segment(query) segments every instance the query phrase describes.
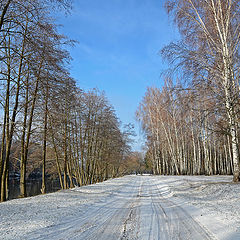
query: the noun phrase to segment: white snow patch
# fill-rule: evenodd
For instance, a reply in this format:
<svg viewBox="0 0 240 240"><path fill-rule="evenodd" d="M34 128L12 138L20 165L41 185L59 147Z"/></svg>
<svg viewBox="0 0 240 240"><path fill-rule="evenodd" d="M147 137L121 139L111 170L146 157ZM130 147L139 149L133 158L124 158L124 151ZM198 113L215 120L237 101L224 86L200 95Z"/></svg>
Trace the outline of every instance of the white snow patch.
<svg viewBox="0 0 240 240"><path fill-rule="evenodd" d="M211 239L234 240L240 239L240 184L233 184L231 176L137 176L131 175L80 188L76 187L71 189L49 194L21 199L16 199L0 204L0 233L1 239L75 239L94 239L94 233L104 233L106 236L98 236L98 239L116 239L169 239L170 233L174 240L179 238L172 233L178 226L173 222L166 220L168 216L179 217L186 221L185 216L191 216L194 220L188 219L189 224L199 223L207 236ZM161 230L163 224L167 228Z"/></svg>

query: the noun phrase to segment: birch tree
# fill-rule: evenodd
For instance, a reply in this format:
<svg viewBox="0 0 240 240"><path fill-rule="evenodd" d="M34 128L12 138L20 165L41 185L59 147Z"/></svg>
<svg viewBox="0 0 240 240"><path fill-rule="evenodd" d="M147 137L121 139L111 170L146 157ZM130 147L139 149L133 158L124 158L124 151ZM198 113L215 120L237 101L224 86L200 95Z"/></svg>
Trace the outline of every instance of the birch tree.
<svg viewBox="0 0 240 240"><path fill-rule="evenodd" d="M204 1L198 0L179 0L177 1L166 1L166 7L170 15L172 15L177 25L182 37L182 41L177 43L172 43L162 50L163 55L169 59L176 67L183 67L183 70L191 74L192 84L194 85L197 79L200 80L202 86L210 87L213 95L222 95L222 103L225 107L225 109L228 119L228 130L231 137L231 144L234 170L233 175L233 181L239 181L239 157L237 135L238 128L237 119L237 109L239 94L239 62L240 20L239 1L225 0L227 1L213 0L208 0Z"/></svg>

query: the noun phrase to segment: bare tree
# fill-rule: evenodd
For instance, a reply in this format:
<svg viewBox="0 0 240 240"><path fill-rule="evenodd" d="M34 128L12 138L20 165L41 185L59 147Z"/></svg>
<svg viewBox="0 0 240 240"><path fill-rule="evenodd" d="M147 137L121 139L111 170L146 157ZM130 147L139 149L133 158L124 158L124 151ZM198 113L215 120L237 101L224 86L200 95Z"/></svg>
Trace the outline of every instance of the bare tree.
<svg viewBox="0 0 240 240"><path fill-rule="evenodd" d="M183 67L184 71L192 74L192 84L200 84L203 86L210 87L213 95L222 95L222 104L224 104L228 119L228 127L231 138L231 146L233 154L234 181L239 181L239 157L237 137L237 109L239 94L239 60L240 22L239 1L234 1L228 0L224 1L212 0L203 1L195 0L179 0L177 1L166 1L166 6L169 14L172 14L182 36L182 41L178 43L172 43L162 50L163 55L178 67Z"/></svg>

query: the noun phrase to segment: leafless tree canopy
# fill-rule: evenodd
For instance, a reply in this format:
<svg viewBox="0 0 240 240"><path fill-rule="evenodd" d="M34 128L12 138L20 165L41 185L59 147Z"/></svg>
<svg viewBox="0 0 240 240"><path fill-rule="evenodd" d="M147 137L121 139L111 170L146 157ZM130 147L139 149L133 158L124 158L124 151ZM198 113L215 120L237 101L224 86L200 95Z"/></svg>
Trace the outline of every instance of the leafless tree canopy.
<svg viewBox="0 0 240 240"><path fill-rule="evenodd" d="M20 197L27 197L26 186L26 181L29 175L37 174L41 176L42 182L42 193L46 193L46 179L50 177L58 179L61 187L65 189L73 186L94 183L123 174L127 170L123 163L130 150L129 144L130 126L122 130L120 122L117 117L114 110L103 93L95 89L87 91L83 91L76 86L76 82L70 75L67 68L71 58L65 47L66 44L74 43L65 36L58 33L56 25L51 16L52 9L56 7L63 8L65 12L71 10L71 1L65 0L3 0L0 4L0 98L1 123L0 190L1 201L5 201L8 197L8 183L12 175L20 175Z"/></svg>
<svg viewBox="0 0 240 240"><path fill-rule="evenodd" d="M233 173L235 181L239 181L239 133L239 71L240 67L239 54L240 28L240 2L229 0L170 0L165 2L166 10L178 28L181 38L178 42L172 42L161 50L162 56L169 61L170 68L165 76L166 82L164 89L148 89L146 96L140 106L137 114L147 132L149 149L152 155L153 167L159 173L203 173L207 174L218 173Z"/></svg>

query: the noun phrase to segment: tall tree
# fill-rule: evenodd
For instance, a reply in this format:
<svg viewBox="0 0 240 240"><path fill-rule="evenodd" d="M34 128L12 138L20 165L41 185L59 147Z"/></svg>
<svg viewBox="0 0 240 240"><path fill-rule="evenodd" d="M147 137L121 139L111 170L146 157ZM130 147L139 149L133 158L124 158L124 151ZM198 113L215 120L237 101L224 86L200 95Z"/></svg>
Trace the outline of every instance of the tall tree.
<svg viewBox="0 0 240 240"><path fill-rule="evenodd" d="M237 182L240 178L239 167L239 155L237 137L237 133L238 127L237 118L239 91L239 62L240 20L239 1L225 0L227 1L211 0L202 1L200 0L178 0L174 1L166 1L166 7L170 15L172 15L178 27L182 37L182 41L177 43L172 43L163 49L162 53L166 57L173 63L175 62L177 67L181 67L186 72L191 74L191 84L195 85L199 84L203 87L209 87L216 98L220 99L228 118L228 130L231 137L231 144L233 160L234 174L233 181Z"/></svg>

